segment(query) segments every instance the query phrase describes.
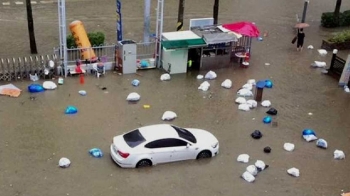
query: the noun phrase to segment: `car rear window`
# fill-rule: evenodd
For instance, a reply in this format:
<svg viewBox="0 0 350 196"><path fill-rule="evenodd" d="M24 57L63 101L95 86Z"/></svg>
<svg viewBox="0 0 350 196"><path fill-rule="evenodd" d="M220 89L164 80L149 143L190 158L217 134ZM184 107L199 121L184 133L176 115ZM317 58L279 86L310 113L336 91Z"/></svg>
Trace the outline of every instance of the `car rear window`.
<svg viewBox="0 0 350 196"><path fill-rule="evenodd" d="M125 141L128 145L129 147L133 148L146 141L144 137L142 135L138 129L135 130L125 134L124 135L123 137Z"/></svg>

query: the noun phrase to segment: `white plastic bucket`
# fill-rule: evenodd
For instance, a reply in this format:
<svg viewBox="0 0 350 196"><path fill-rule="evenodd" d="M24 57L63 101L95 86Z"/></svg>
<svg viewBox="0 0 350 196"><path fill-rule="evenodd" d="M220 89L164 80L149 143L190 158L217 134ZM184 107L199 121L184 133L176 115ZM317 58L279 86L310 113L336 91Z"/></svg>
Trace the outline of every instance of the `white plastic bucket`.
<svg viewBox="0 0 350 196"><path fill-rule="evenodd" d="M154 58L150 58L149 61L149 65L150 67L154 67L155 65L155 59Z"/></svg>

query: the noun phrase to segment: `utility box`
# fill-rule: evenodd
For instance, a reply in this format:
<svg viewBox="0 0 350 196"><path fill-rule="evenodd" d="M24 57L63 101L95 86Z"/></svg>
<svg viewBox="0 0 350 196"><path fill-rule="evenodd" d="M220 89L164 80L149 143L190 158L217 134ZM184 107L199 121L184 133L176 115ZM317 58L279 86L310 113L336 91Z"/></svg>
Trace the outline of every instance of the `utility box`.
<svg viewBox="0 0 350 196"><path fill-rule="evenodd" d="M137 45L135 41L131 40L123 40L118 42L118 46L119 50L118 55L119 55L118 62L118 66L121 70L123 75L124 74L129 74L136 73L137 69Z"/></svg>

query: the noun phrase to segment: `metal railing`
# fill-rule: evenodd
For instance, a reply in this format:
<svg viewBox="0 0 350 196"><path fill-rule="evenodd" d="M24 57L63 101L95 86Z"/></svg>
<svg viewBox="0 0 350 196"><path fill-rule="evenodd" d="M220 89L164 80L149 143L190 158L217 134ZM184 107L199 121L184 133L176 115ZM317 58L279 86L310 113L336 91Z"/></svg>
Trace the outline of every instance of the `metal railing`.
<svg viewBox="0 0 350 196"><path fill-rule="evenodd" d="M51 55L47 55L33 56L26 57L10 58L0 58L0 81L14 81L28 79L30 78L30 74L34 75L35 73L40 78L49 77L56 73L56 69L58 64L58 60L59 60L55 54ZM49 68L49 61L54 61L54 68ZM50 72L45 75L45 69L46 69Z"/></svg>

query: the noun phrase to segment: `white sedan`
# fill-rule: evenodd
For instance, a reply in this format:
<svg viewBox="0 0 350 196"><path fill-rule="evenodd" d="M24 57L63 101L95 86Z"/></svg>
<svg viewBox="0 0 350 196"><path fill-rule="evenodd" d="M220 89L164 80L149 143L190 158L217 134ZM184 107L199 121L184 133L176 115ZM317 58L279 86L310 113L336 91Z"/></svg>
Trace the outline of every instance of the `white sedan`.
<svg viewBox="0 0 350 196"><path fill-rule="evenodd" d="M122 135L115 136L110 147L112 159L120 166L124 168L134 168L150 166L163 163L194 159L208 158L213 157L219 153L219 143L215 136L207 131L199 129L189 128L181 128L173 125L165 124L159 124L157 125L152 125L139 128Z"/></svg>

